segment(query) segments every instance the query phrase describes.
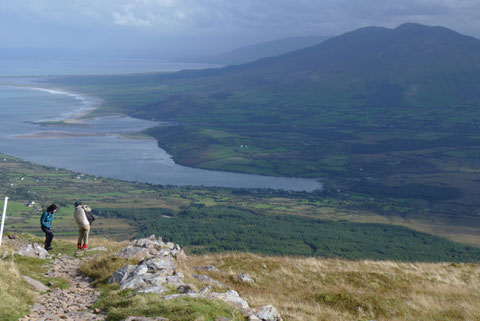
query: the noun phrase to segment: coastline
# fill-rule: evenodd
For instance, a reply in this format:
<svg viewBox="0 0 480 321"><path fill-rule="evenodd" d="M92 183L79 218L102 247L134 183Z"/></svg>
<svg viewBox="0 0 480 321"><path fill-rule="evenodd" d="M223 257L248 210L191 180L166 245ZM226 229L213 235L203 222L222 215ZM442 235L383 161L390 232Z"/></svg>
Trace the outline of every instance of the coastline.
<svg viewBox="0 0 480 321"><path fill-rule="evenodd" d="M33 86L26 84L0 83L0 87L9 87L27 89L46 92L52 94L69 96L81 101L82 107L72 111L64 113L53 118L46 119L42 119L32 122L41 125L51 125L55 123L70 125L84 125L86 121L81 119L97 109L102 105L103 101L101 98L64 90L63 89Z"/></svg>

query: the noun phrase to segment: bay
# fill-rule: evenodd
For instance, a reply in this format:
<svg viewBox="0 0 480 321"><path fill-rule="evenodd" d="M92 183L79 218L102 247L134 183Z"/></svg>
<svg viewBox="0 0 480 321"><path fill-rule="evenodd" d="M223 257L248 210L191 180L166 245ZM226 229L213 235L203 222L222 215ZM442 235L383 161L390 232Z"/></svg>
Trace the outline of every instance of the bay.
<svg viewBox="0 0 480 321"><path fill-rule="evenodd" d="M97 98L59 91L30 87L0 86L0 152L39 164L57 167L99 176L159 184L231 187L242 188L269 188L299 191L311 191L323 188L319 180L311 179L275 177L204 170L187 167L176 164L170 155L160 148L155 140L126 138L122 135L131 132L137 132L156 125L173 126L169 123L160 123L128 117L103 117L87 120L85 124L72 127L46 127L36 123L39 121L56 120L75 117L100 103Z"/></svg>

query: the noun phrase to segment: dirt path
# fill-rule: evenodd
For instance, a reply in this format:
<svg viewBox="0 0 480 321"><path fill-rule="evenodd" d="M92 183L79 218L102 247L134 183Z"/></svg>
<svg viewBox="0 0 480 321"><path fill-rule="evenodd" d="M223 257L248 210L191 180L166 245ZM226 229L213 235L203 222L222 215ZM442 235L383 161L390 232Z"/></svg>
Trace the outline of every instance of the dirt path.
<svg viewBox="0 0 480 321"><path fill-rule="evenodd" d="M84 259L80 259L65 255L58 257L52 261L52 266L47 275L53 277L62 277L66 279L70 282L70 288L66 289L55 289L40 296L38 303L34 304L32 313L20 319L22 321L43 321L64 320L81 321L90 320L94 321L101 320L105 320L104 316L93 313L89 308L97 299L99 294L90 286L91 279L80 274L79 267L82 263Z"/></svg>

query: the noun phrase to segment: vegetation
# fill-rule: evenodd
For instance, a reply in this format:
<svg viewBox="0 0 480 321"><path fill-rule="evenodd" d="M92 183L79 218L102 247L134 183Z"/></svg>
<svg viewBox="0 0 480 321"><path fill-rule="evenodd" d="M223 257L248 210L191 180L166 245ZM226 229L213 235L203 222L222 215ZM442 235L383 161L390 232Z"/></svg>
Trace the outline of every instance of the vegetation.
<svg viewBox="0 0 480 321"><path fill-rule="evenodd" d="M265 215L252 211L247 211L231 207L218 207L192 206L176 213L168 209L97 209L96 213L102 216L111 217L130 218L136 222L139 232L139 236L160 235L166 240L181 244L194 253L233 251L254 252L277 255L297 255L331 257L338 257L350 259L386 259L402 261L426 261L430 262L453 261L476 262L480 260L480 249L457 244L443 239L397 226L377 224L363 224L340 221L326 221L302 217Z"/></svg>
<svg viewBox="0 0 480 321"><path fill-rule="evenodd" d="M480 170L480 131L474 120L479 118L480 41L444 28L407 24L392 30L381 28L363 28L300 51L243 65L208 70L114 76L80 77L64 77L46 80L49 84L101 97L104 105L92 115L124 113L134 117L175 122L177 126L152 128L146 132L157 139L160 146L172 154L177 163L206 169L299 177L321 177L325 183L324 195L330 199L326 207L341 208L348 220L399 224L420 230L479 245L477 226L480 212L478 174ZM317 215L317 211L303 210L300 215Z"/></svg>
<svg viewBox="0 0 480 321"><path fill-rule="evenodd" d="M30 310L30 308L33 304L35 296L34 292L30 290L26 283L22 278L17 264L16 264L11 260L0 260L0 320L10 321L17 320L22 316L27 314Z"/></svg>
<svg viewBox="0 0 480 321"><path fill-rule="evenodd" d="M191 276L198 273L195 267L214 264L220 271L201 271L235 290L254 307L271 304L277 308L285 320L311 321L316 320L377 320L381 321L436 320L452 321L463 320L475 320L480 317L479 296L478 291L480 276L480 264L438 263L410 263L361 260L351 261L336 259L267 256L245 253L225 253L219 254L191 255L181 262L177 262L178 268L185 276L185 281L201 288L205 285ZM140 294L132 296L131 290L120 290L117 285L107 284L106 280L116 268L133 263L118 259L113 253L126 244L93 237L90 242L95 246L102 244L109 249L106 253L87 253L90 257L82 267L82 272L95 279L96 289L101 292L101 298L94 306L108 315L108 320L121 320L130 315L161 316L174 320L212 320L222 315L233 320L244 320L237 311L227 305L214 301L187 299L161 301L155 294ZM49 264L48 260L33 259L21 260L8 258L0 261L0 289L0 312L3 320L16 320L29 312L34 301L34 295L20 276L21 271L28 271L33 266ZM54 240L61 247L75 248L74 240L61 237ZM239 283L236 275L240 273L247 273L255 280L254 284ZM24 234L21 238L36 239Z"/></svg>
<svg viewBox="0 0 480 321"><path fill-rule="evenodd" d="M443 264L407 263L384 261L350 261L333 259L281 257L263 256L245 253L239 254L228 254L211 254L189 257L185 265L185 274L195 273L193 267L211 264L218 268L220 272L204 272L210 276L232 287L253 306L272 304L277 308L285 320L311 321L318 320L332 321L336 320L355 321L364 320L395 321L440 320L444 321L473 320L480 318L479 295L480 264ZM237 278L238 273L248 273L255 281L255 285L238 283Z"/></svg>
<svg viewBox="0 0 480 321"><path fill-rule="evenodd" d="M108 320L124 320L127 316L134 315L138 315L151 317L160 316L165 317L173 321L215 320L220 317L227 317L233 321L241 321L245 320L238 310L233 308L222 302L203 299L180 298L166 301L159 300L159 295L151 294L145 294L132 296L131 290L125 290L121 291L109 289L108 291L104 291L102 296L95 306L100 308L108 313Z"/></svg>
<svg viewBox="0 0 480 321"><path fill-rule="evenodd" d="M73 218L73 203L79 199L93 208L99 213L91 231L92 235L122 240L155 233L181 244L193 253L204 253L208 251L254 251L258 253L337 257L406 260L449 261L469 261L478 259L478 248L471 248L409 229L391 225L393 223L476 245L480 244L478 237L479 218L475 216L462 219L457 215L448 215L448 211L435 213L427 211L420 212L424 206L421 200L411 206L405 199L392 197L388 200L371 200L368 196L358 193L347 196L344 192L326 190L313 193L248 189L181 187L134 183L96 177L53 168L36 165L3 155L4 161L0 162L0 193L10 197L6 227L7 232L28 232L38 235L41 243L43 235L39 228L40 211L24 205L34 199L37 205L55 203L61 207L53 223L54 235L76 238L77 226ZM73 253L75 246L61 243L57 245L54 238L54 252ZM26 194L17 194L21 188ZM377 212L369 211L374 207Z"/></svg>

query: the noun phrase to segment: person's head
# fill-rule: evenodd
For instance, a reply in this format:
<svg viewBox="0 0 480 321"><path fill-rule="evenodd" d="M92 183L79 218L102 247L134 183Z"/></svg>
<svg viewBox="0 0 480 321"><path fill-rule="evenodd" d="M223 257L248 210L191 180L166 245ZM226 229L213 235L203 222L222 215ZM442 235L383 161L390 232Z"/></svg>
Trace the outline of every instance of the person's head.
<svg viewBox="0 0 480 321"><path fill-rule="evenodd" d="M75 203L75 207L79 207L78 206L82 205L82 201L76 201Z"/></svg>
<svg viewBox="0 0 480 321"><path fill-rule="evenodd" d="M53 213L57 211L58 209L58 208L55 204L51 204L47 209L46 211L50 213Z"/></svg>

